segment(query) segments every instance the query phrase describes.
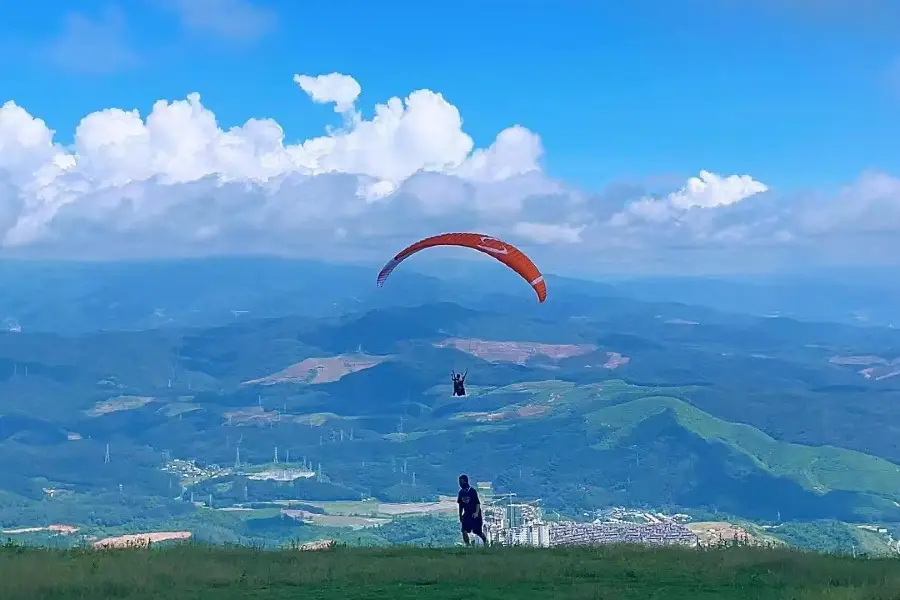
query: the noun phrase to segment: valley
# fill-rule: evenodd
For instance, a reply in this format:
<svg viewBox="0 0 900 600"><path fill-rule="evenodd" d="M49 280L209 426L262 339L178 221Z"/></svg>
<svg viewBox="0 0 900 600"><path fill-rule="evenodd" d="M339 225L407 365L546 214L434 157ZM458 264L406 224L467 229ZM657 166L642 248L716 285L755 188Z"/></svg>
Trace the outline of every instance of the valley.
<svg viewBox="0 0 900 600"><path fill-rule="evenodd" d="M441 498L452 497L460 471L524 499L542 499L546 514L577 520L609 506L689 514L694 521L786 529L794 542L812 537L790 533L797 523L813 524L846 541L900 523L900 452L894 440L900 431L900 388L894 377L866 376L860 369L889 366L900 336L895 330L720 313L708 308L585 294L536 310L529 299L473 295L459 303L439 299L446 288L418 279L423 295L435 297L416 305L367 305L326 315L306 311L267 317L240 311L212 325L172 323L143 330L139 326L80 332L31 331L31 320L18 316L19 329L0 334L0 456L6 473L0 485L0 528L11 531L62 524L96 540L128 534L189 531L196 540L245 541L348 539L372 544L401 539L456 540L451 508ZM449 372L468 370L467 398L451 398ZM9 535L65 537L48 530ZM361 503L354 510L336 510L338 503Z"/></svg>

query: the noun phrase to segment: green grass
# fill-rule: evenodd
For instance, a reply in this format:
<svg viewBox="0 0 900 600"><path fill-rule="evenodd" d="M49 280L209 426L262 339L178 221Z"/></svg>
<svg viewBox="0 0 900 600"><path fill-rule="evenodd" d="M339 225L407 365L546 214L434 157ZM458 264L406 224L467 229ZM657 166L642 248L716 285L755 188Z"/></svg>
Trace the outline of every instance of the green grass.
<svg viewBox="0 0 900 600"><path fill-rule="evenodd" d="M839 490L871 493L893 498L900 498L900 466L889 461L860 452L829 446L816 447L778 441L752 426L729 422L715 417L677 398L666 396L648 396L621 404L605 407L587 414L586 418L590 426L612 428L613 434L601 443L601 447L613 445L642 421L666 410L672 410L682 426L708 440L723 442L733 449L746 455L761 468L774 475L792 479L806 488L822 493L832 490Z"/></svg>
<svg viewBox="0 0 900 600"><path fill-rule="evenodd" d="M670 548L606 547L595 549L499 549L465 548L445 550L394 548L376 550L340 548L325 552L263 551L237 547L229 548L188 545L165 549L101 551L85 550L68 551L8 548L0 551L0 596L5 600L28 600L116 598L125 600L164 599L172 600L205 599L329 600L336 599L444 600L470 598L514 600L546 599L723 600L737 599L852 600L896 599L900 590L900 563L895 559L856 559L784 550L737 548L703 551Z"/></svg>

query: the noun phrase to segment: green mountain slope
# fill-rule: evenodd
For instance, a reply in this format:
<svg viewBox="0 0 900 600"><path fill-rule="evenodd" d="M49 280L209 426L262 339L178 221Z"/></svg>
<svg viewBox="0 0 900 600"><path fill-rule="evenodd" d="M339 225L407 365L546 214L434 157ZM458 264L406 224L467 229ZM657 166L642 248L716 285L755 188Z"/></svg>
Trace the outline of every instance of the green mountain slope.
<svg viewBox="0 0 900 600"><path fill-rule="evenodd" d="M632 431L637 424L650 417L670 410L682 426L707 440L721 442L750 458L758 467L776 476L790 478L808 489L822 493L835 490L869 493L900 499L900 466L884 459L851 450L826 446L815 447L777 441L759 430L748 425L728 422L708 414L677 398L666 396L649 396L598 409L585 416L590 426L614 430L597 446L602 449L608 448Z"/></svg>

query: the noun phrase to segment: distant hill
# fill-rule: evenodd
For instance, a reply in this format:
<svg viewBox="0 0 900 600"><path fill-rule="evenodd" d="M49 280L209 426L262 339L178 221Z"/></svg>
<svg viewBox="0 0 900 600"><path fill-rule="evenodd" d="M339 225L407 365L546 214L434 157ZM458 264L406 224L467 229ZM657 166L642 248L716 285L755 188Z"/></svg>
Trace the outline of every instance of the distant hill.
<svg viewBox="0 0 900 600"><path fill-rule="evenodd" d="M261 257L230 257L176 260L93 262L0 261L0 330L75 334L98 330L140 330L163 327L208 327L243 321L286 316L335 317L351 312L448 302L472 308L540 318L611 317L627 318L650 312L670 314L669 322L736 323L740 315L789 317L809 321L832 321L860 325L887 325L900 323L900 286L895 277L858 275L853 279L825 274L775 278L733 279L644 277L628 280L588 281L545 274L549 291L548 302L539 306L531 290L516 274L487 257L449 263L418 256L396 272L382 289L374 284L380 261L367 265L344 265Z"/></svg>
<svg viewBox="0 0 900 600"><path fill-rule="evenodd" d="M544 496L548 507L575 515L611 503L694 508L767 520L832 518L858 520L897 518L900 417L900 378L862 377L860 361L833 357L900 356L900 331L737 315L672 303L649 303L614 297L566 295L543 306L515 295L472 297L466 305L444 300L405 306L380 306L316 316L315 311L198 325L204 319L147 330L59 333L11 332L0 334L0 455L5 468L0 490L10 495L8 518L38 510L76 525L102 502L112 514L127 515L126 505L153 515L185 510L186 497L216 505L244 499L355 500L368 495L385 501L432 500L440 493L452 493L459 469L525 496ZM275 457L291 468L323 471L312 478L245 482L246 468L274 463ZM468 398L450 396L450 370L468 370ZM174 459L195 460L196 474L177 474L168 467Z"/></svg>

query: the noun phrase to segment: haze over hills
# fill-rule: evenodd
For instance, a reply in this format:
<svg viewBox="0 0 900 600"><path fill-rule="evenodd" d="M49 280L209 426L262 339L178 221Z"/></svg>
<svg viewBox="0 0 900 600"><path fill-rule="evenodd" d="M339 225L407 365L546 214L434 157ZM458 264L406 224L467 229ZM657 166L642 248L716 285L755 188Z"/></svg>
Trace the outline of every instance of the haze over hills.
<svg viewBox="0 0 900 600"><path fill-rule="evenodd" d="M542 498L548 508L575 515L613 504L718 512L766 521L822 519L900 521L900 377L874 377L865 370L900 358L900 331L734 314L703 307L598 294L592 284L551 280L551 299L539 306L521 281L442 280L411 273L376 291L371 272L353 267L324 268L284 261L215 261L204 272L205 261L135 265L16 265L67 294L42 296L23 284L5 300L5 311L17 307L21 331L0 334L0 459L4 465L2 526L23 526L22 519L92 523L101 507L131 507L108 522L121 528L135 512L148 519L197 519L191 497L218 508L241 502L354 500L370 496L383 501L434 500L453 491L457 473L464 470L504 491ZM469 370L469 397L450 397L449 370ZM252 475L270 469L311 474L279 478ZM199 471L189 477L171 465L194 459ZM337 300L355 297L352 307Z"/></svg>
<svg viewBox="0 0 900 600"><path fill-rule="evenodd" d="M377 264L356 265L257 257L225 258L143 261L90 262L0 261L0 283L5 291L0 300L0 328L14 330L78 333L101 329L111 330L187 326L213 326L240 320L303 314L314 317L338 316L344 313L393 306L411 306L432 302L452 302L478 309L494 307L500 295L510 308L535 316L573 315L599 298L605 305L639 300L671 309L673 303L690 305L694 315L704 315L707 322L720 313L701 310L705 307L726 312L732 320L740 315L781 316L804 320L887 326L899 319L900 291L893 279L880 272L867 274L868 285L846 279L768 277L719 279L698 277L622 279L591 281L546 275L553 292L546 306L536 306L531 294L514 273L499 268L487 257L459 261L451 268L446 260L417 257L393 275L390 283L380 290L373 285Z"/></svg>

